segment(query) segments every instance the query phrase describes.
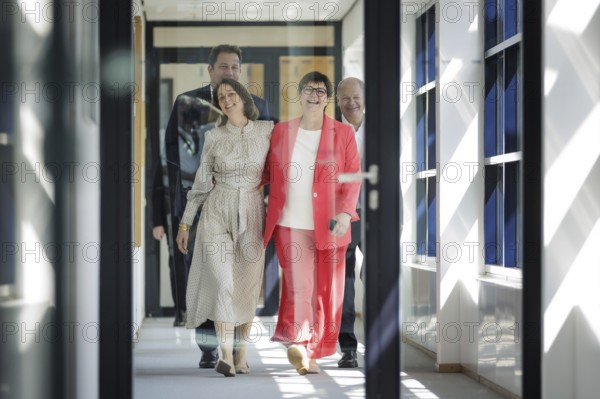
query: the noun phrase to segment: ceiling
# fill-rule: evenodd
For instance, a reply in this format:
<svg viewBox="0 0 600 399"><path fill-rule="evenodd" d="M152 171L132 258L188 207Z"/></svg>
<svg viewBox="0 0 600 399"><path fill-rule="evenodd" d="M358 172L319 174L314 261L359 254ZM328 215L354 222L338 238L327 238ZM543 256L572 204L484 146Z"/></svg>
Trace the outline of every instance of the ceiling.
<svg viewBox="0 0 600 399"><path fill-rule="evenodd" d="M177 1L173 0L141 0L142 10L145 14L147 21L184 21L207 22L292 22L325 21L340 21L349 11L358 0L305 0L283 1L263 1L218 0L212 1L190 0Z"/></svg>

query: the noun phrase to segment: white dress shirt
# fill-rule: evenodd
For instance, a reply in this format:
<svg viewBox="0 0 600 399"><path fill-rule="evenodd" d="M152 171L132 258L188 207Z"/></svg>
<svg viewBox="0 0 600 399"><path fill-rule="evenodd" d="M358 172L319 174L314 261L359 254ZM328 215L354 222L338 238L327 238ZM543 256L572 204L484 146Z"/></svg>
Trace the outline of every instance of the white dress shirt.
<svg viewBox="0 0 600 399"><path fill-rule="evenodd" d="M343 114L342 115L342 122L349 125L353 128L355 132L355 137L357 144L361 161L363 160L364 148L365 126L365 117L363 114L363 118L361 124L358 129L359 130L354 129L354 126L347 120Z"/></svg>

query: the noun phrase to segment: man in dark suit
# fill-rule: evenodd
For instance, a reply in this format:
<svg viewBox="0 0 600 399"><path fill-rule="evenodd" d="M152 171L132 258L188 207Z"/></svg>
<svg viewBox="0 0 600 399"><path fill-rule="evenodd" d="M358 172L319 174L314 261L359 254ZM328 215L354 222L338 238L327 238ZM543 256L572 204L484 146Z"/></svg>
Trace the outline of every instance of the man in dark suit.
<svg viewBox="0 0 600 399"><path fill-rule="evenodd" d="M355 280L356 248L361 246L362 222L359 220L351 223L351 232L352 240L346 251L346 269L344 295L340 332L338 340L342 356L338 363L339 368L358 368L357 353L357 339L354 332L355 314ZM337 102L342 114L342 121L353 127L361 159L363 159L363 148L365 121L364 114L364 83L359 79L351 77L339 82L337 90ZM357 212L360 216L361 201L359 199Z"/></svg>
<svg viewBox="0 0 600 399"><path fill-rule="evenodd" d="M186 205L186 194L193 184L194 176L199 166L205 132L215 126L216 114L211 108L214 87L224 78L239 80L241 69L242 54L238 46L222 44L213 48L209 54L208 67L210 81L208 85L181 94L177 97L166 128L165 141L169 186L169 196L171 201L172 231L173 237L177 236L178 227ZM217 342L213 320L208 320L196 329L196 341L202 353L199 368L213 368L218 360ZM188 254L184 255L175 249L173 263L178 286L179 307L185 306L185 289L192 257L197 222L195 222L190 231ZM253 99L259 111L259 119L266 120L270 119L267 101L253 95Z"/></svg>

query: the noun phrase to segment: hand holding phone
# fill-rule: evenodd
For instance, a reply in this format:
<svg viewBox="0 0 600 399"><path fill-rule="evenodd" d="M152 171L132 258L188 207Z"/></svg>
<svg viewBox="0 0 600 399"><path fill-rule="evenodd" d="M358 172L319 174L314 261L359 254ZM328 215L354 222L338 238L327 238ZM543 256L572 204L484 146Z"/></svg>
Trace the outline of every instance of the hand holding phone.
<svg viewBox="0 0 600 399"><path fill-rule="evenodd" d="M329 224L329 230L332 231L333 231L337 222L335 219L330 219Z"/></svg>

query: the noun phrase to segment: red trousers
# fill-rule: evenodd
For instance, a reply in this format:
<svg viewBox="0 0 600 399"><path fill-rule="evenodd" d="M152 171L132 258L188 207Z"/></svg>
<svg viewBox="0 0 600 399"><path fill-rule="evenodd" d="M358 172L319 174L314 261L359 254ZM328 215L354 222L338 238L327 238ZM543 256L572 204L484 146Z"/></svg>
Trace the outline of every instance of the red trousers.
<svg viewBox="0 0 600 399"><path fill-rule="evenodd" d="M332 355L336 352L336 346L340 330L345 278L345 254L347 246L337 247L333 245L327 250L315 250L314 235L313 231L276 226L274 233L276 250L282 270L282 290L277 325L272 339L287 344L302 344L306 346L309 358L314 359Z"/></svg>

